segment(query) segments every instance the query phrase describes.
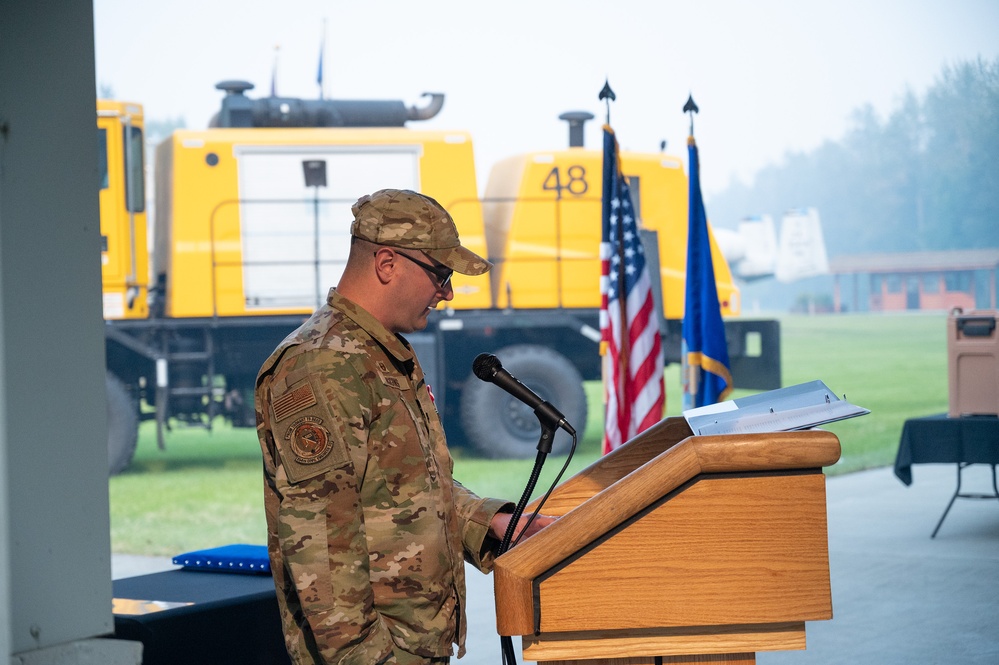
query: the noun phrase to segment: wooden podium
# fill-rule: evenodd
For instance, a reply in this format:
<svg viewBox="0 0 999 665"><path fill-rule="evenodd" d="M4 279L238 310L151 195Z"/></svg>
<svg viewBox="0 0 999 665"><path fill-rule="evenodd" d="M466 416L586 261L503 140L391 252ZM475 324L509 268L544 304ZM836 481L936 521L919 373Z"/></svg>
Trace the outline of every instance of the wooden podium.
<svg viewBox="0 0 999 665"><path fill-rule="evenodd" d="M523 659L549 665L656 665L660 663L756 663L755 651L805 649L805 622L832 618L824 468L840 457L840 442L833 433L817 430L744 435L694 436L683 418L668 418L563 483L553 492L542 511L562 518L498 558L494 574L498 633L523 637Z"/></svg>

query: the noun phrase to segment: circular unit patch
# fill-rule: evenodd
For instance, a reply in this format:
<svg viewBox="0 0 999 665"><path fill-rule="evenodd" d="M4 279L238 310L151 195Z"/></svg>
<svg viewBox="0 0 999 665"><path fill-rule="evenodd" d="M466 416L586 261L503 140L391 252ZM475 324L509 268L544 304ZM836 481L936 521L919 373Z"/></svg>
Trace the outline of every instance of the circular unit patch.
<svg viewBox="0 0 999 665"><path fill-rule="evenodd" d="M314 417L307 417L296 421L289 428L285 437L290 443L291 448L297 462L301 464L314 464L319 462L329 455L332 449L332 443L330 434L326 428L322 426L322 420Z"/></svg>

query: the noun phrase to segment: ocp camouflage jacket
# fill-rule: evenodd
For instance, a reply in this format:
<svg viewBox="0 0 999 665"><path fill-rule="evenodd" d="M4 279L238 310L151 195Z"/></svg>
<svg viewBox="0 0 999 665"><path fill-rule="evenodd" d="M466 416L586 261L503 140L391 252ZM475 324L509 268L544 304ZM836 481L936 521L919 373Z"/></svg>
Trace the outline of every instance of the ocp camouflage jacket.
<svg viewBox="0 0 999 665"><path fill-rule="evenodd" d="M464 557L482 571L491 570L496 542L486 533L494 514L510 506L504 501L480 498L452 479L453 463L431 395L418 360L406 340L391 333L362 308L331 290L326 304L281 343L259 371L256 392L258 432L264 464L268 548L288 649L294 663L345 663L361 665L394 661L399 649L423 657L451 655L453 642L464 652Z"/></svg>

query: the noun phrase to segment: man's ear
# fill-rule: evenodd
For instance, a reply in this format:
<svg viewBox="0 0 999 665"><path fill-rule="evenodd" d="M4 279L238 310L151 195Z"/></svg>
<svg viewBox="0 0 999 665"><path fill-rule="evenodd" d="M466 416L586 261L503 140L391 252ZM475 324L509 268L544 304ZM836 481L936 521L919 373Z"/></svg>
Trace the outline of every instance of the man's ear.
<svg viewBox="0 0 999 665"><path fill-rule="evenodd" d="M391 249L384 247L380 247L375 253L373 266L376 274L381 283L386 284L394 279L398 265L397 257Z"/></svg>

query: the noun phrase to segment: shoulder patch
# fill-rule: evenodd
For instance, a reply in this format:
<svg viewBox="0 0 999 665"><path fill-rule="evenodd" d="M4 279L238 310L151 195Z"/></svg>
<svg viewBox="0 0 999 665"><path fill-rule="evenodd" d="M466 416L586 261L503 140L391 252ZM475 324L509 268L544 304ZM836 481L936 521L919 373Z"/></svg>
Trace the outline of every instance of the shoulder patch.
<svg viewBox="0 0 999 665"><path fill-rule="evenodd" d="M317 400L310 382L307 382L297 388L273 400L272 404L275 420L281 421L298 412L316 404Z"/></svg>
<svg viewBox="0 0 999 665"><path fill-rule="evenodd" d="M348 439L343 421L327 402L322 389L304 367L293 371L278 380L272 389L268 418L280 462L290 483L298 483L320 475L333 468L339 468L351 463Z"/></svg>
<svg viewBox="0 0 999 665"><path fill-rule="evenodd" d="M331 452L333 445L330 433L323 425L322 418L314 416L306 416L291 423L286 429L284 438L288 443L296 461L301 464L315 464L326 458Z"/></svg>

